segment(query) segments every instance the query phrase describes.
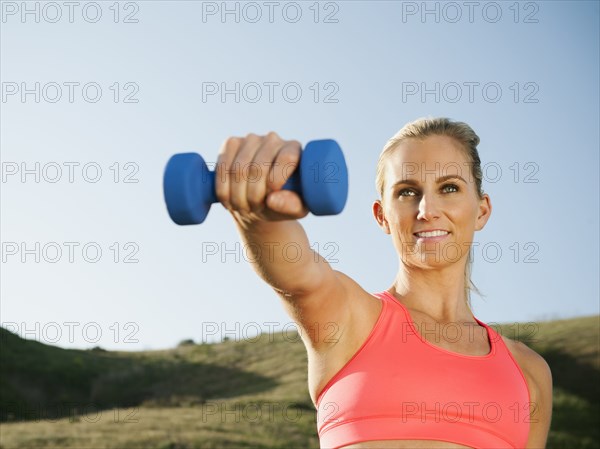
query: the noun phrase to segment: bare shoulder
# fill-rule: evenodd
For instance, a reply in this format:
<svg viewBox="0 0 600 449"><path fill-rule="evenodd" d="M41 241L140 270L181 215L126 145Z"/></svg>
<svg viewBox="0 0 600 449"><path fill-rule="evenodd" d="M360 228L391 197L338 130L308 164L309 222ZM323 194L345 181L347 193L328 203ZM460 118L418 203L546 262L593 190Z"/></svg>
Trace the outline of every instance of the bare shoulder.
<svg viewBox="0 0 600 449"><path fill-rule="evenodd" d="M375 299L372 294L367 291L351 277L340 271L333 270L339 281L344 285L345 289L351 300L370 298Z"/></svg>
<svg viewBox="0 0 600 449"><path fill-rule="evenodd" d="M378 317L382 309L382 305L381 300L377 298L365 289L353 279L342 272L336 271L336 275L343 286L346 297L346 302L349 312L349 316L347 324L352 333L358 331L360 336L362 331L366 330L370 331Z"/></svg>
<svg viewBox="0 0 600 449"><path fill-rule="evenodd" d="M534 350L525 344L519 341L513 340L502 335L502 338L508 348L522 370L531 376L538 386L542 387L547 386L551 387L552 381L552 377L550 367L544 358Z"/></svg>
<svg viewBox="0 0 600 449"><path fill-rule="evenodd" d="M359 323L366 323L366 327L370 329L379 316L382 309L382 301L371 293L367 291L353 279L341 272L336 273L340 281L345 287L345 291L347 295L348 305L352 313L354 320Z"/></svg>
<svg viewBox="0 0 600 449"><path fill-rule="evenodd" d="M373 310L377 305L377 299L371 295L349 276L337 270L329 270L327 275L316 289L312 293L301 298L288 298L280 294L285 310L300 328L302 338L308 350L313 351L327 353L334 347L344 346L345 342L354 340L355 323L362 317L364 319L373 314Z"/></svg>
<svg viewBox="0 0 600 449"><path fill-rule="evenodd" d="M338 303L335 310L329 310L327 317L333 317L338 312L336 320L330 323L329 337L318 342L310 341L305 341L308 357L308 376L309 390L314 404L325 386L348 362L356 353L364 343L373 329L380 315L383 306L381 300L368 292L353 279L342 272L336 271L335 275L343 296L343 301ZM324 314L322 306L318 312Z"/></svg>

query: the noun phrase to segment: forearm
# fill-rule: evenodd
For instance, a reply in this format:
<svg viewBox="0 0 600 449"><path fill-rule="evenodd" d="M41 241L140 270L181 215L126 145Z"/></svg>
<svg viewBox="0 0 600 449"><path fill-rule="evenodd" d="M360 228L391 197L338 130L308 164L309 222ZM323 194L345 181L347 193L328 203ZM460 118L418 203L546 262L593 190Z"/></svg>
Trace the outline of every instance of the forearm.
<svg viewBox="0 0 600 449"><path fill-rule="evenodd" d="M247 257L257 274L277 291L290 296L294 296L311 293L319 284L326 270L331 270L329 264L316 252L310 248L310 243L304 229L298 220L245 222L236 217L235 222L245 246Z"/></svg>

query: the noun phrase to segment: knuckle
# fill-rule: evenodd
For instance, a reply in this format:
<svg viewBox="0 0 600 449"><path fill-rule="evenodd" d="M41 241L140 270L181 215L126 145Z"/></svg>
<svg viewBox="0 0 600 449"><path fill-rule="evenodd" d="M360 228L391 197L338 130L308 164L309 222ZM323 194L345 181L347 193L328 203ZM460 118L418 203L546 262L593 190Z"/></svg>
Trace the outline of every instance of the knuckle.
<svg viewBox="0 0 600 449"><path fill-rule="evenodd" d="M265 135L266 139L271 140L276 140L274 141L281 140L280 136L275 132L274 131L270 131Z"/></svg>
<svg viewBox="0 0 600 449"><path fill-rule="evenodd" d="M236 151L239 146L242 139L239 137L233 136L229 136L225 141L222 146L222 150L221 150L220 154L224 154L230 152Z"/></svg>

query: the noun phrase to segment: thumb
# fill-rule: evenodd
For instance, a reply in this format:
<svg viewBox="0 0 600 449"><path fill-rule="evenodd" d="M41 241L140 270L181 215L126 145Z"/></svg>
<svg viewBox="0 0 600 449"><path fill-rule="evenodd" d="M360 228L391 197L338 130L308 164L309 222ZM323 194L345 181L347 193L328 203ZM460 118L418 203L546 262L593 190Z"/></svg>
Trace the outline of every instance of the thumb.
<svg viewBox="0 0 600 449"><path fill-rule="evenodd" d="M305 207L300 197L297 193L287 190L282 190L278 191L272 192L267 196L266 202L267 206L272 210L278 213L295 216L304 216L308 212Z"/></svg>

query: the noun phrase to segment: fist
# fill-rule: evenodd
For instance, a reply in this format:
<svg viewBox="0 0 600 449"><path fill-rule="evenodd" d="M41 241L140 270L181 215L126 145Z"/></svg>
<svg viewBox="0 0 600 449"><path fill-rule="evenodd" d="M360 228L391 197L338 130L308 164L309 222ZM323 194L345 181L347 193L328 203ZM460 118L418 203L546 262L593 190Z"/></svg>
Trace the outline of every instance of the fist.
<svg viewBox="0 0 600 449"><path fill-rule="evenodd" d="M231 212L235 219L246 222L259 221L276 221L298 219L308 215L308 210L297 193L289 190L282 190L283 185L296 169L299 163L302 151L301 144L295 140L284 140L274 132L269 132L266 136L261 136L250 133L245 138L231 137L224 142L218 156L215 181L217 198L225 208Z"/></svg>

